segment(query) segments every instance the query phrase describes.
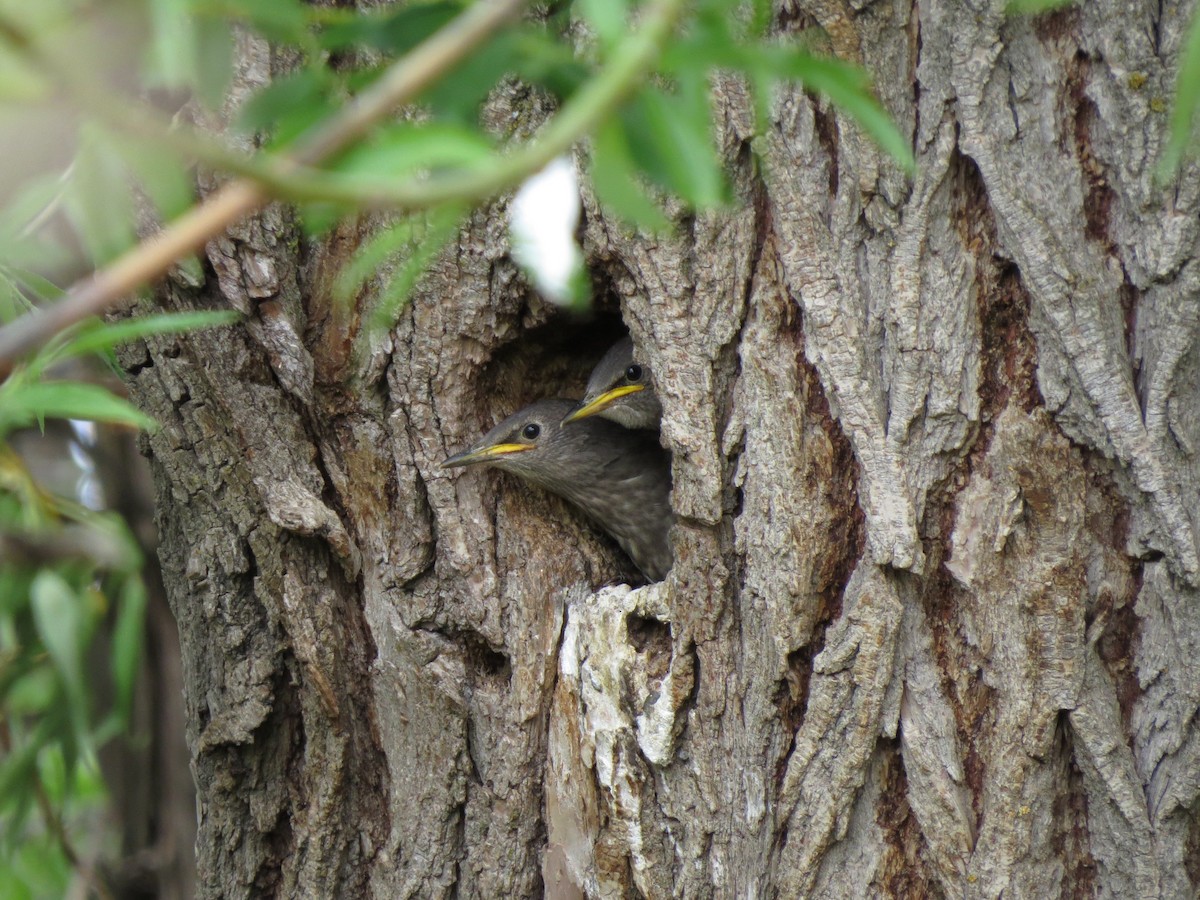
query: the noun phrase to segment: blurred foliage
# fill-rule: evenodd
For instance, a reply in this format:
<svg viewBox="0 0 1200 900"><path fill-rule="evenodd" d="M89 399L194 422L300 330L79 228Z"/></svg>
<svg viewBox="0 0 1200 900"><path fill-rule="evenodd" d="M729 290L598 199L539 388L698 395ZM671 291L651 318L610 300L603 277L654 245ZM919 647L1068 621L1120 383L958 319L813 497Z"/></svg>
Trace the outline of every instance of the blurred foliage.
<svg viewBox="0 0 1200 900"><path fill-rule="evenodd" d="M98 7L80 0L49 0L33 12L14 0L0 0L0 72L18 73L22 102L52 102L76 125L70 167L30 173L19 198L0 212L0 248L0 265L29 267L29 250L48 262L82 248L93 265L102 265L133 246L147 215L170 220L192 203L188 166L196 156L214 163L224 157L249 172L288 154L408 52L455 18L468 4L451 0L399 4L360 11L309 6L297 0L130 0ZM405 188L445 187L434 203L407 210L389 240L394 252L381 260L376 242L368 255L388 266L353 266L358 284L341 283L340 296L361 296L368 281L383 295L368 323L386 328L431 254L425 242L402 239L416 224L443 244L455 234L444 225L496 192L487 174L501 171L528 142L524 121L486 127L480 110L499 87L522 85L561 109L601 102L596 87L624 77L619 110L595 133L585 174L608 209L634 227L658 231L670 226L661 199L672 194L696 211L721 207L731 196L716 142L709 82L716 71L741 73L755 94L760 130L768 127L769 94L779 81L799 82L830 99L907 170L914 165L909 141L891 122L862 71L809 50L802 41L770 37L771 8L768 0L647 0L581 0L558 3L501 31L425 91L403 119L379 122L367 137L314 170L297 171L290 180L305 228L318 235L346 216L355 215L371 197L405 196ZM231 111L225 107L236 28L270 40L290 67ZM654 9L679 7L680 26L654 71L627 73L628 47ZM262 146L257 158L226 144L215 150L212 134L192 124L204 108L231 117L233 133ZM60 206L71 224L68 241L28 240L29 211ZM86 53L113 32L124 52ZM396 273L394 284L378 278L379 269ZM286 197L289 184L273 184Z"/></svg>
<svg viewBox="0 0 1200 900"><path fill-rule="evenodd" d="M70 874L61 861L77 858L61 821L87 805L76 789L96 778L96 747L125 730L140 650L145 593L140 576L141 551L119 517L92 511L73 501L47 493L35 480L5 439L26 416L9 414L9 398L28 407L38 405L11 379L3 385L0 407L6 421L0 427L0 849L0 880L19 895L50 896L45 880ZM86 661L100 626L107 620L113 623L111 650L105 667L115 700L109 708L97 708L95 670ZM75 404L52 395L92 385L31 382L27 386L51 391L48 406ZM108 394L102 414L122 415L110 406L117 400ZM40 814L33 823L28 820L36 809ZM46 861L61 856L57 866Z"/></svg>
<svg viewBox="0 0 1200 900"><path fill-rule="evenodd" d="M1009 0L1007 10L1009 14L1021 14L1034 15L1071 5L1077 0Z"/></svg>
<svg viewBox="0 0 1200 900"><path fill-rule="evenodd" d="M1169 139L1159 163L1159 176L1162 181L1174 176L1189 149L1195 147L1195 121L1197 109L1200 105L1200 12L1194 14L1183 43L1175 86L1175 99L1171 114Z"/></svg>
<svg viewBox="0 0 1200 900"><path fill-rule="evenodd" d="M115 852L116 835L101 827L106 810L107 792L94 761L82 758L71 771L67 767L61 747L52 745L44 748L38 756L36 775L40 788L40 800L56 822L48 828L45 820L27 816L7 829L4 852L0 852L0 882L5 900L37 900L69 896L71 887L82 876L74 867L82 859L95 859L105 852ZM63 836L57 831L67 822L74 824L70 856L63 848ZM0 819L22 814L10 804L0 807ZM96 827L82 828L85 823Z"/></svg>
<svg viewBox="0 0 1200 900"><path fill-rule="evenodd" d="M97 747L127 731L141 650L146 592L141 576L143 561L137 542L119 515L91 510L75 500L54 495L39 484L8 441L20 428L42 427L48 418L65 418L147 428L154 424L127 401L99 385L53 375L70 360L97 355L111 363L112 348L123 341L230 323L238 314L223 311L162 315L107 323L91 320L57 337L0 383L0 883L5 897L60 897L71 880L88 870L74 844L82 838L94 857L101 834L67 825L98 818L103 796L96 761ZM103 672L108 688L99 692L96 672ZM97 668L96 654L102 645L107 656ZM103 628L108 638L101 644L95 640ZM111 704L100 706L101 696L112 696Z"/></svg>

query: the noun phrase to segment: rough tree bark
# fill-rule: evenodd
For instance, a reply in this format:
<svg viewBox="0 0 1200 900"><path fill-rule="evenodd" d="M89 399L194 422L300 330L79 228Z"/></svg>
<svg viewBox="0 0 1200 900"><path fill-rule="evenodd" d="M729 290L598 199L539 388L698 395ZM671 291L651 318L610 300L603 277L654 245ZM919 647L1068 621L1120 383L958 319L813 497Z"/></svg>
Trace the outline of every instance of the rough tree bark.
<svg viewBox="0 0 1200 900"><path fill-rule="evenodd" d="M182 633L190 740L200 795L199 872L205 897L595 897L1195 897L1200 881L1200 576L1196 531L1200 497L1200 171L1158 189L1152 178L1189 5L1099 0L1035 18L1006 18L1003 2L814 0L777 9L784 38L819 24L837 54L868 67L890 112L912 136L920 171L908 180L841 116L799 89L780 92L769 132L760 135L738 82L716 82L717 127L739 198L730 213L682 219L672 239L631 237L588 201L584 242L600 305L592 322L574 321L534 297L506 255L502 204L476 215L423 282L386 345L356 356L357 318L330 301L330 277L372 227L364 220L309 244L286 209L275 206L208 247L206 282L170 281L159 297L167 306L235 306L249 315L244 327L154 343L126 359L137 399L164 424L147 442L157 475L163 566ZM664 584L631 590L619 552L562 503L496 473L443 473L438 462L523 403L548 394L574 395L623 320L652 364L664 401L663 442L673 453L676 566ZM268 48L243 47L242 86L268 78ZM538 119L525 93L496 97L497 112Z"/></svg>

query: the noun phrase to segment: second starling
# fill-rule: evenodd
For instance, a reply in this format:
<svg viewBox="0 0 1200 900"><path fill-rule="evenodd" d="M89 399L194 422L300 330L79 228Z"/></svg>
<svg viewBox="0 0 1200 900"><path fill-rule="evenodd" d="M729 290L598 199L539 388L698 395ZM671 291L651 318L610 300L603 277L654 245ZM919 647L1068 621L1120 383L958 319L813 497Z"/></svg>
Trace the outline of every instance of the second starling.
<svg viewBox="0 0 1200 900"><path fill-rule="evenodd" d="M669 500L671 485L669 456L649 433L633 431L596 417L565 426L564 420L576 405L572 401L551 399L536 402L502 421L471 447L445 460L443 468L486 464L512 473L573 503L611 535L650 581L661 581L673 563L669 532L674 519Z"/></svg>
<svg viewBox="0 0 1200 900"><path fill-rule="evenodd" d="M654 388L649 366L635 361L633 341L627 336L613 345L596 366L589 379L584 399L564 420L564 424L577 422L588 417L597 416L611 420L631 429L659 429L662 410Z"/></svg>

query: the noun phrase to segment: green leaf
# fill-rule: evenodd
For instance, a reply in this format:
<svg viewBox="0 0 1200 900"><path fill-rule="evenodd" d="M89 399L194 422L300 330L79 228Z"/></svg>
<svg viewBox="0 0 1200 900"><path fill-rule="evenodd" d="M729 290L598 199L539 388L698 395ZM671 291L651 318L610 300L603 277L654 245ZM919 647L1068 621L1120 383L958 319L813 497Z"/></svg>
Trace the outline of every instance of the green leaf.
<svg viewBox="0 0 1200 900"><path fill-rule="evenodd" d="M33 798L31 776L35 773L37 756L47 738L49 730L44 719L32 735L17 743L13 749L0 758L0 805L16 803L20 804L22 796ZM18 821L20 817L14 816Z"/></svg>
<svg viewBox="0 0 1200 900"><path fill-rule="evenodd" d="M455 167L466 168L492 160L492 143L476 130L456 124L434 123L415 125L405 123L389 126L365 143L358 145L339 159L334 168L343 174L394 177L410 174L416 170Z"/></svg>
<svg viewBox="0 0 1200 900"><path fill-rule="evenodd" d="M203 104L210 110L219 110L225 98L228 87L233 75L234 38L229 22L220 18L200 18L196 24L197 58L196 93Z"/></svg>
<svg viewBox="0 0 1200 900"><path fill-rule="evenodd" d="M408 52L444 26L463 10L461 4L446 1L413 5L388 14L364 13L346 22L337 23L324 29L318 38L320 43L326 50L339 50L354 46L368 47L399 56Z"/></svg>
<svg viewBox="0 0 1200 900"><path fill-rule="evenodd" d="M456 120L468 124L475 124L480 106L496 84L507 74L515 72L519 64L518 42L512 33L500 33L456 66L441 79L420 95L419 101L429 107L439 118Z"/></svg>
<svg viewBox="0 0 1200 900"><path fill-rule="evenodd" d="M232 310L206 310L177 313L165 313L112 322L93 319L81 326L54 354L56 359L78 356L97 351L112 349L123 343L151 336L178 333L233 324L242 318L239 312Z"/></svg>
<svg viewBox="0 0 1200 900"><path fill-rule="evenodd" d="M338 221L356 211L355 207L341 204L315 202L301 205L299 209L301 224L305 234L309 237L320 237L330 230Z"/></svg>
<svg viewBox="0 0 1200 900"><path fill-rule="evenodd" d="M50 88L44 75L26 60L11 52L0 53L0 102L6 105L27 104L43 102L50 92Z"/></svg>
<svg viewBox="0 0 1200 900"><path fill-rule="evenodd" d="M29 311L33 306L21 291L17 282L4 267L0 265L0 323L6 323Z"/></svg>
<svg viewBox="0 0 1200 900"><path fill-rule="evenodd" d="M806 88L827 97L839 111L851 117L880 147L908 172L915 171L915 162L910 144L872 93L868 76L861 69L832 58L815 56L805 51L797 51L786 48L765 48L759 59L775 77L793 78L801 81Z"/></svg>
<svg viewBox="0 0 1200 900"><path fill-rule="evenodd" d="M355 301L365 282L386 266L389 260L414 246L417 242L417 235L425 229L415 215L404 217L377 232L358 246L353 257L339 271L333 283L332 292L335 301L348 304Z"/></svg>
<svg viewBox="0 0 1200 900"><path fill-rule="evenodd" d="M329 96L333 83L326 69L309 68L286 76L273 82L255 94L241 110L235 126L245 132L268 130L272 132L276 144L283 144L299 135L316 122L325 118L334 108Z"/></svg>
<svg viewBox="0 0 1200 900"><path fill-rule="evenodd" d="M14 716L30 716L44 713L59 697L58 686L54 673L49 667L43 664L35 668L30 669L14 679L4 697L4 708L7 715Z"/></svg>
<svg viewBox="0 0 1200 900"><path fill-rule="evenodd" d="M14 187L12 195L0 210L0 243L10 244L30 228L31 224L43 217L48 209L52 209L60 202L67 191L67 181L62 171L33 176L23 184Z"/></svg>
<svg viewBox="0 0 1200 900"><path fill-rule="evenodd" d="M107 134L105 138L153 203L165 220L174 218L190 207L194 201L195 195L192 178L180 160L157 145L117 135Z"/></svg>
<svg viewBox="0 0 1200 900"><path fill-rule="evenodd" d="M692 86L671 97L656 88L643 89L622 112L621 120L633 159L652 181L675 193L697 210L720 206L725 200L724 178L713 146L711 116L706 93L697 93Z"/></svg>
<svg viewBox="0 0 1200 900"><path fill-rule="evenodd" d="M10 273L21 286L24 292L40 300L51 301L59 299L64 293L63 289L36 272L24 269L16 268ZM34 308L31 303L28 308Z"/></svg>
<svg viewBox="0 0 1200 900"><path fill-rule="evenodd" d="M608 48L615 46L626 33L626 21L628 13L626 0L578 0L577 5L586 20L599 36L603 45Z"/></svg>
<svg viewBox="0 0 1200 900"><path fill-rule="evenodd" d="M1009 0L1006 9L1007 14L1036 14L1049 11L1070 5L1076 0Z"/></svg>
<svg viewBox="0 0 1200 900"><path fill-rule="evenodd" d="M594 138L590 173L593 186L600 201L611 211L627 222L653 233L665 230L669 224L665 216L638 182L638 175L623 130L615 121L609 120L600 127Z"/></svg>
<svg viewBox="0 0 1200 900"><path fill-rule="evenodd" d="M746 73L752 88L752 100L755 117L755 135L767 134L771 127L772 115L772 102L775 84L775 79L760 67L753 67Z"/></svg>
<svg viewBox="0 0 1200 900"><path fill-rule="evenodd" d="M1158 165L1158 179L1170 178L1178 168L1193 137L1196 111L1200 101L1200 12L1194 12L1181 50L1178 73L1176 81L1174 105L1171 112L1169 138Z"/></svg>
<svg viewBox="0 0 1200 900"><path fill-rule="evenodd" d="M67 212L95 263L101 264L115 257L135 243L136 237L133 225L133 207L122 162L98 131L85 126L81 135L81 146L73 167L72 177L65 197Z"/></svg>
<svg viewBox="0 0 1200 900"><path fill-rule="evenodd" d="M63 206L70 189L68 180L64 173L56 172L51 174L33 176L23 184L13 188L11 197L0 210L0 265L13 269L53 271L73 262L78 255L78 248L74 241L70 250L64 245L70 236L61 236L42 227L43 223L51 220L57 210Z"/></svg>
<svg viewBox="0 0 1200 900"><path fill-rule="evenodd" d="M125 579L121 590L116 620L112 637L112 667L114 676L116 713L123 723L129 721L141 657L147 599L146 590L139 576L135 575Z"/></svg>
<svg viewBox="0 0 1200 900"><path fill-rule="evenodd" d="M550 34L543 28L523 30L514 34L512 39L516 58L513 63L513 74L525 82L543 87L561 101L571 97L591 75L591 71L575 54L570 46L565 45L557 34Z"/></svg>
<svg viewBox="0 0 1200 900"><path fill-rule="evenodd" d="M712 68L746 69L754 53L737 42L730 33L728 19L715 16L711 12L706 15L702 15L693 22L687 33L669 44L664 50L659 66L663 71L675 74L689 73L689 77L707 78Z"/></svg>
<svg viewBox="0 0 1200 900"><path fill-rule="evenodd" d="M11 378L0 389L0 434L48 418L67 418L108 422L147 429L155 427L156 423L129 403L97 385L65 381L26 382Z"/></svg>
<svg viewBox="0 0 1200 900"><path fill-rule="evenodd" d="M190 0L196 12L205 18L215 20L232 19L246 24L274 43L300 45L309 44L308 31L314 22L316 13L296 0Z"/></svg>
<svg viewBox="0 0 1200 900"><path fill-rule="evenodd" d="M48 800L52 805L59 806L65 801L73 786L72 771L75 767L67 764L67 760L62 753L54 752L54 748L48 748L49 752L41 754L38 761L39 777Z"/></svg>
<svg viewBox="0 0 1200 900"><path fill-rule="evenodd" d="M394 324L418 280L431 263L457 233L466 210L458 205L447 205L427 211L422 218L410 217L372 239L352 265L340 275L335 289L341 297L349 298L356 294L365 280L377 271L390 257L407 251L407 255L399 262L380 293L371 304L364 336L370 340Z"/></svg>
<svg viewBox="0 0 1200 900"><path fill-rule="evenodd" d="M774 5L772 0L752 0L752 11L749 26L749 37L760 40L764 39L768 32L774 16Z"/></svg>
<svg viewBox="0 0 1200 900"><path fill-rule="evenodd" d="M81 704L86 695L83 677L82 656L86 635L84 602L64 579L53 570L43 570L35 577L31 587L31 605L36 629L73 704Z"/></svg>
<svg viewBox="0 0 1200 900"><path fill-rule="evenodd" d="M153 83L170 89L191 88L198 83L198 42L188 0L154 0L149 6L151 30L151 42L149 52L148 76Z"/></svg>
<svg viewBox="0 0 1200 900"><path fill-rule="evenodd" d="M36 900L40 898L69 896L74 879L78 876L55 837L43 832L22 835L15 856L9 857L13 865L11 880L0 876L0 883L13 886L13 894L5 900Z"/></svg>
<svg viewBox="0 0 1200 900"><path fill-rule="evenodd" d="M768 119L771 88L775 80L793 80L802 82L806 88L828 98L839 111L849 116L886 152L909 172L915 165L910 143L901 133L873 93L867 74L859 68L833 58L817 56L800 47L757 44L738 44L729 32L729 22L715 15L716 10L709 10L697 20L686 36L667 48L662 59L662 69L675 74L685 91L690 84L693 94L708 96L701 83L712 68L730 68L746 73L754 88L755 110L759 128L764 128ZM752 31L762 23L752 23Z"/></svg>
<svg viewBox="0 0 1200 900"><path fill-rule="evenodd" d="M428 223L422 239L413 252L399 267L374 303L368 323L368 331L376 334L393 326L416 284L429 266L457 234L466 212L461 206L449 205L431 210L427 213Z"/></svg>
<svg viewBox="0 0 1200 900"><path fill-rule="evenodd" d="M714 142L715 131L712 106L709 72L697 70L681 72L678 76L677 100L668 99L666 109L675 114L674 118L667 117L672 126L671 133L676 141L692 186L690 194L694 206L699 209L712 208L726 204L729 198L723 167Z"/></svg>
<svg viewBox="0 0 1200 900"><path fill-rule="evenodd" d="M73 778L73 798L78 803L90 805L94 805L98 810L107 808L109 795L103 775L98 766L86 760L83 764L76 766L72 774Z"/></svg>

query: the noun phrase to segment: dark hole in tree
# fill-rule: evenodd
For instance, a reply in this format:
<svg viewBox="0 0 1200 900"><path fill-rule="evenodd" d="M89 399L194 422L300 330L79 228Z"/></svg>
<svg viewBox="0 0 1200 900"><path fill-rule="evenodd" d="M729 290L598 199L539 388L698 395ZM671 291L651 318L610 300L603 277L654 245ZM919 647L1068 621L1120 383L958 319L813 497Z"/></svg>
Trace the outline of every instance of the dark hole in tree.
<svg viewBox="0 0 1200 900"><path fill-rule="evenodd" d="M582 399L592 370L612 345L629 333L619 313L619 302L614 293L597 280L593 285L594 307L585 314L556 313L546 322L525 329L496 352L479 372L477 397L480 434L499 421L530 404L545 398ZM626 563L620 580L635 584L646 582L634 565ZM596 528L604 540L615 544L611 537Z"/></svg>
<svg viewBox="0 0 1200 900"><path fill-rule="evenodd" d="M665 676L669 670L672 648L672 634L670 624L653 618L631 613L626 617L626 631L630 643L638 653L646 657L645 664L645 672L652 678L660 678Z"/></svg>
<svg viewBox="0 0 1200 900"><path fill-rule="evenodd" d="M453 630L441 630L442 634L462 648L465 661L473 671L487 677L508 680L511 676L511 663L506 655L492 646L480 633L472 629L457 629Z"/></svg>
<svg viewBox="0 0 1200 900"><path fill-rule="evenodd" d="M609 347L628 332L618 313L598 308L585 316L575 316L564 313L539 326L527 329L515 340L500 349L480 373L480 402L484 405L485 419L492 423L531 403L544 398L581 398L592 369Z"/></svg>

